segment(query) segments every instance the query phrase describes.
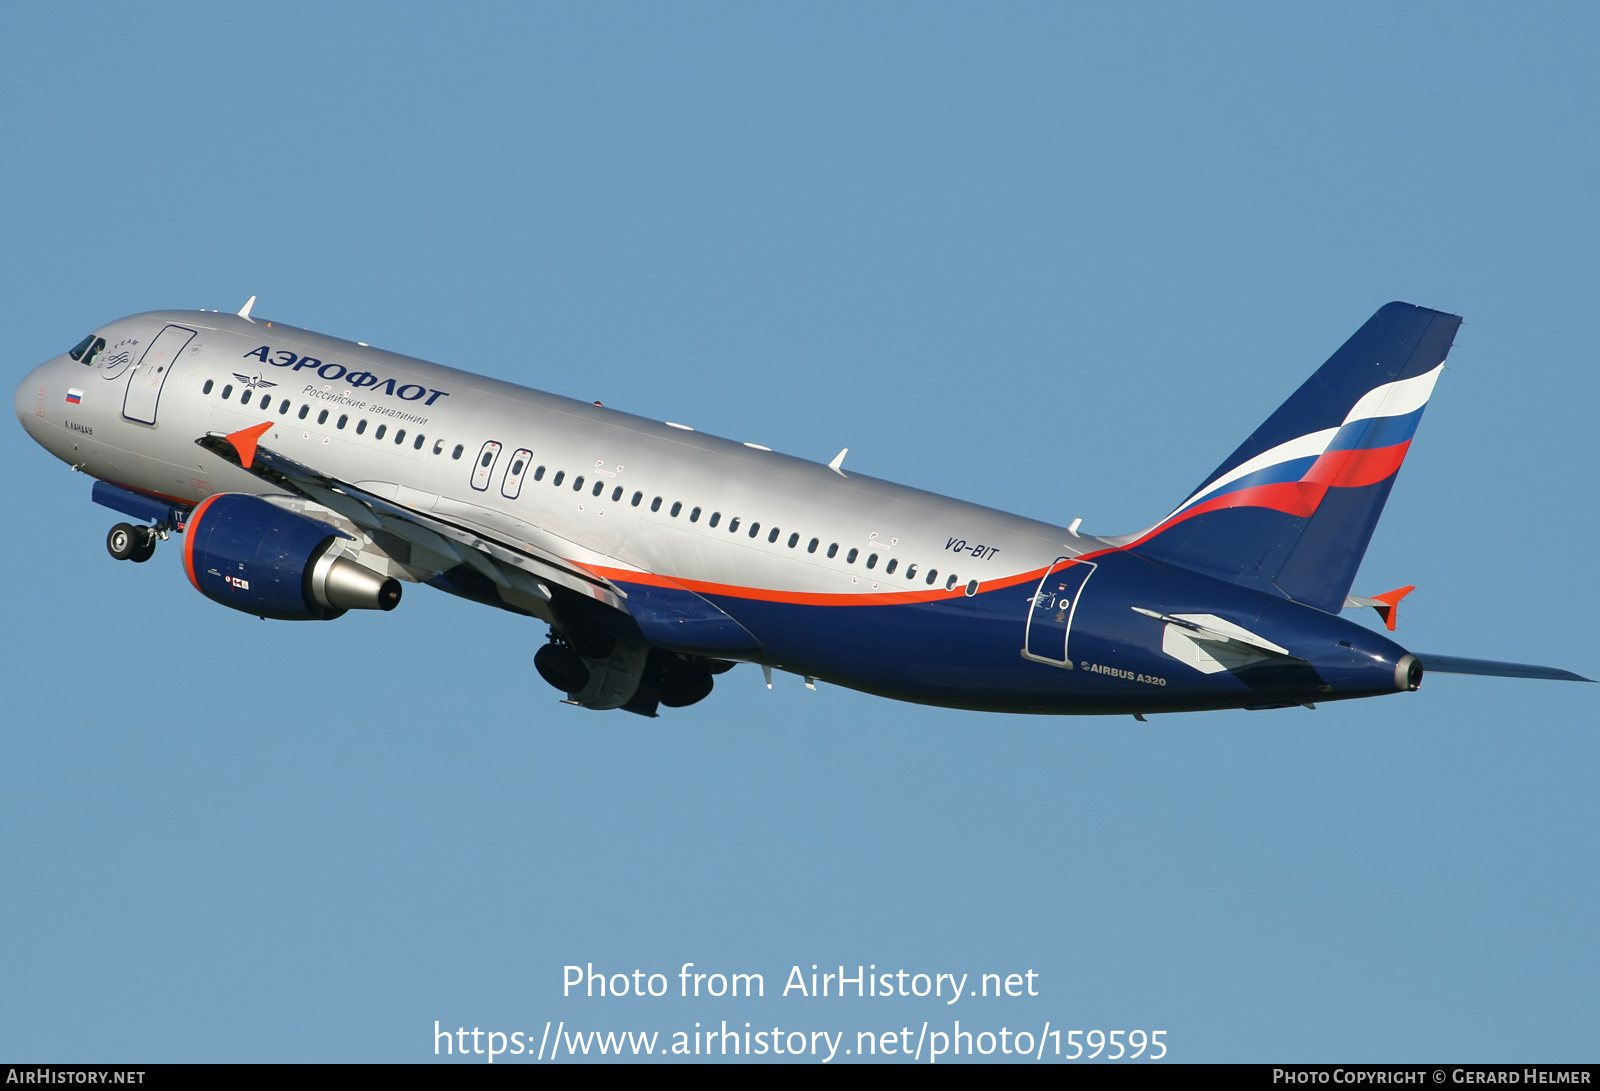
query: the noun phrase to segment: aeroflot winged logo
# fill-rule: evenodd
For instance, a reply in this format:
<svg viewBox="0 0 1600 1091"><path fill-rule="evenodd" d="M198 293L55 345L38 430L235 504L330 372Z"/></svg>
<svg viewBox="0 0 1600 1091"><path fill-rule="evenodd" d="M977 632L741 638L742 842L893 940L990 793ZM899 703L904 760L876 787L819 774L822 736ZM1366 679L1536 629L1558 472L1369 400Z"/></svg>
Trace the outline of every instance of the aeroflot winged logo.
<svg viewBox="0 0 1600 1091"><path fill-rule="evenodd" d="M329 382L344 381L354 389L367 389L409 401L425 400L423 404L432 406L439 398L449 396L449 392L430 388L414 383L402 383L396 378L385 378L369 371L347 371L344 365L336 362L325 363L318 359L307 356L301 356L290 350L274 350L268 345L262 345L257 349L244 354L245 358L254 358L279 368L291 368L295 372L311 369L321 378ZM260 385L277 385L270 382Z"/></svg>
<svg viewBox="0 0 1600 1091"><path fill-rule="evenodd" d="M258 375L253 376L235 372L233 374L236 379L247 388L267 388L274 387L279 384L274 382L265 380Z"/></svg>

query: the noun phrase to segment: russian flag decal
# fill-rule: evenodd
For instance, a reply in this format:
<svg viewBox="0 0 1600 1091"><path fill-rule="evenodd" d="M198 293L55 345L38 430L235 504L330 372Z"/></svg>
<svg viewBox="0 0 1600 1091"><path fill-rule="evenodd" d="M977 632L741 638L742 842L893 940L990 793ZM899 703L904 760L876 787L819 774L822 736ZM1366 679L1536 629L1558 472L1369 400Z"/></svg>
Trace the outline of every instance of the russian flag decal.
<svg viewBox="0 0 1600 1091"><path fill-rule="evenodd" d="M83 391L75 388L69 388L66 395L66 403L75 405L80 404L83 395Z"/></svg>

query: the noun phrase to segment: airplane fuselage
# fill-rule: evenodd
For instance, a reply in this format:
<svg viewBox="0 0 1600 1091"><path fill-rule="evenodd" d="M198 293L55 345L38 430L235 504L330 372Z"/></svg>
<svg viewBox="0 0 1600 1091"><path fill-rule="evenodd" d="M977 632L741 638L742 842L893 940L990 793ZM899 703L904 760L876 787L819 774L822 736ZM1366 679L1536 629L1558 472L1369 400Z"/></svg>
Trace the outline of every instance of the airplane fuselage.
<svg viewBox="0 0 1600 1091"><path fill-rule="evenodd" d="M1112 541L707 434L275 323L214 312L170 311L130 316L96 331L106 343L84 363L63 354L36 369L16 391L16 413L36 442L84 473L188 510L215 493L248 493L287 503L298 499L196 442L273 422L259 441L279 454L379 498L540 558L557 558L590 579L539 584L552 598L506 592L468 566L433 576L400 545L372 533L367 558L402 579L424 579L447 591L561 624L563 596L622 617L658 609L669 622L683 597L707 602L733 622L724 633L697 616L672 638L660 618L640 627L647 641L690 653L753 662L887 697L952 707L1032 713L1119 713L1283 706L1414 689L1405 649L1373 631L1320 610L1130 553Z"/></svg>

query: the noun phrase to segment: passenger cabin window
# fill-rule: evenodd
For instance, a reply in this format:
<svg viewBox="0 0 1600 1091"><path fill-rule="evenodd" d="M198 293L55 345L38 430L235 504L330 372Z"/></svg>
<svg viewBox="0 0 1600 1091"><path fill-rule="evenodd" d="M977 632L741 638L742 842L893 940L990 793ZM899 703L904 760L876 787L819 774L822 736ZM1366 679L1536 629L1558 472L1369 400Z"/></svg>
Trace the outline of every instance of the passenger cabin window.
<svg viewBox="0 0 1600 1091"><path fill-rule="evenodd" d="M680 513L682 509L682 502L675 501L672 505L670 511L670 516L676 518Z"/></svg>
<svg viewBox="0 0 1600 1091"><path fill-rule="evenodd" d="M604 490L605 486L604 481L596 481L592 490L592 495L597 498L600 497Z"/></svg>
<svg viewBox="0 0 1600 1091"><path fill-rule="evenodd" d="M546 471L546 467L540 464L536 469L533 475L533 480L537 482L542 480Z"/></svg>
<svg viewBox="0 0 1600 1091"><path fill-rule="evenodd" d="M336 423L336 428L342 430L345 428L348 422L348 414L341 414Z"/></svg>
<svg viewBox="0 0 1600 1091"><path fill-rule="evenodd" d="M316 422L320 425L326 423L329 415L329 411L325 409L320 411Z"/></svg>
<svg viewBox="0 0 1600 1091"><path fill-rule="evenodd" d="M753 539L757 537L760 531L761 525L759 522L755 522L750 525L748 536Z"/></svg>
<svg viewBox="0 0 1600 1091"><path fill-rule="evenodd" d="M432 454L437 455L435 456L442 454L443 448L443 441L437 439L432 449ZM339 427L343 427L342 421Z"/></svg>
<svg viewBox="0 0 1600 1091"><path fill-rule="evenodd" d="M917 571L915 563L907 566L906 577L909 580L914 580Z"/></svg>
<svg viewBox="0 0 1600 1091"><path fill-rule="evenodd" d="M869 569L875 568L879 556L875 553L871 553L868 557L865 563L865 567Z"/></svg>
<svg viewBox="0 0 1600 1091"><path fill-rule="evenodd" d="M473 474L470 483L472 488L477 491L486 491L489 486L493 469L501 450L501 445L498 441L490 440L485 442L480 450L480 454L474 464ZM380 425L377 435L381 438L383 429Z"/></svg>
<svg viewBox="0 0 1600 1091"><path fill-rule="evenodd" d="M979 581L975 580L968 581L966 588L966 592L967 596L976 596L979 586Z"/></svg>
<svg viewBox="0 0 1600 1091"><path fill-rule="evenodd" d="M564 471L560 471L558 470L552 478L552 483L553 487L559 487L563 482L565 476Z"/></svg>
<svg viewBox="0 0 1600 1091"><path fill-rule="evenodd" d="M729 528L729 533L736 533L740 524L740 517L735 516L731 518Z"/></svg>
<svg viewBox="0 0 1600 1091"><path fill-rule="evenodd" d="M425 440L425 436L419 433L415 438L413 445L414 450L421 451L424 445Z"/></svg>
<svg viewBox="0 0 1600 1091"><path fill-rule="evenodd" d="M582 490L584 483L584 477L580 475L574 479L572 487L573 491L577 492Z"/></svg>
<svg viewBox="0 0 1600 1091"><path fill-rule="evenodd" d="M209 379L205 381L201 392L205 395L209 395L214 387L214 381Z"/></svg>
<svg viewBox="0 0 1600 1091"><path fill-rule="evenodd" d="M406 434L406 430L404 428L397 430L394 441L397 446L403 444Z"/></svg>
<svg viewBox="0 0 1600 1091"><path fill-rule="evenodd" d="M619 485L613 489L611 499L613 503L621 501L623 490Z"/></svg>
<svg viewBox="0 0 1600 1091"><path fill-rule="evenodd" d="M806 552L814 554L817 550L820 544L819 539L814 538L809 541Z"/></svg>
<svg viewBox="0 0 1600 1091"><path fill-rule="evenodd" d="M798 543L799 537L798 533L791 533L791 534L787 542L787 547L792 549L796 547Z"/></svg>
<svg viewBox="0 0 1600 1091"><path fill-rule="evenodd" d="M464 452L464 445L458 444L453 448L452 455L453 459L458 460L461 458ZM358 432L361 430L358 426Z"/></svg>
<svg viewBox="0 0 1600 1091"><path fill-rule="evenodd" d="M532 458L532 452L526 449L519 449L513 453L502 484L502 495L515 500L519 495L524 474Z"/></svg>
<svg viewBox="0 0 1600 1091"><path fill-rule="evenodd" d="M308 416L310 407L306 404L302 404L298 413L298 418L303 420Z"/></svg>
<svg viewBox="0 0 1600 1091"><path fill-rule="evenodd" d="M945 586L945 591L953 590L959 578L953 574L948 577Z"/></svg>
<svg viewBox="0 0 1600 1091"><path fill-rule="evenodd" d="M659 512L663 501L662 497L658 496L653 499L650 508L651 512Z"/></svg>
<svg viewBox="0 0 1600 1091"><path fill-rule="evenodd" d="M886 566L886 574L893 574L896 570L898 566L898 558L890 558Z"/></svg>
<svg viewBox="0 0 1600 1091"><path fill-rule="evenodd" d="M779 528L775 527L770 529L767 541L771 544L776 543L780 534Z"/></svg>
<svg viewBox="0 0 1600 1091"><path fill-rule="evenodd" d="M846 560L847 564L853 564L859 556L859 552L857 548L851 548L846 555Z"/></svg>
<svg viewBox="0 0 1600 1091"><path fill-rule="evenodd" d="M708 521L708 525L713 528L718 527L721 517L721 512L713 512Z"/></svg>
<svg viewBox="0 0 1600 1091"><path fill-rule="evenodd" d="M290 403L288 399L284 399L280 404L279 409L279 414L287 414L290 409Z"/></svg>
<svg viewBox="0 0 1600 1091"><path fill-rule="evenodd" d="M642 501L643 495L641 491L636 491L631 498L631 506L638 507Z"/></svg>
<svg viewBox="0 0 1600 1091"><path fill-rule="evenodd" d="M380 424L376 429L374 434L376 440L382 440L386 434L387 428L386 424Z"/></svg>
<svg viewBox="0 0 1600 1091"><path fill-rule="evenodd" d="M365 417L358 421L355 431L359 435L364 434L369 420Z"/></svg>
<svg viewBox="0 0 1600 1091"><path fill-rule="evenodd" d="M697 522L702 512L702 508L698 507L693 508L690 514L689 518L691 522Z"/></svg>
<svg viewBox="0 0 1600 1091"><path fill-rule="evenodd" d="M224 386L221 395L223 400L229 399L233 391L233 387L230 383Z"/></svg>
<svg viewBox="0 0 1600 1091"><path fill-rule="evenodd" d="M825 555L830 559L835 558L839 548L837 543L832 543L829 547Z"/></svg>
<svg viewBox="0 0 1600 1091"><path fill-rule="evenodd" d="M925 581L928 586L933 586L936 582L938 573L937 569L931 569L927 575Z"/></svg>

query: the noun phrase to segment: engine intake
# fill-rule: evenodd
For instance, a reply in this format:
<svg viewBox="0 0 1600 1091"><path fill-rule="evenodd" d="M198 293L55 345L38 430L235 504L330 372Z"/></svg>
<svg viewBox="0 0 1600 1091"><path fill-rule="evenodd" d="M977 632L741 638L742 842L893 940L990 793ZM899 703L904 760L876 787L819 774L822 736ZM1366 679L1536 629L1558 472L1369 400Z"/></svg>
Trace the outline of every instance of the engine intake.
<svg viewBox="0 0 1600 1091"><path fill-rule="evenodd" d="M208 498L194 509L185 528L184 564L189 580L206 598L242 612L280 620L332 620L350 609L392 610L402 597L400 584L337 554L336 543L347 536L328 525L247 494L219 494Z"/></svg>

